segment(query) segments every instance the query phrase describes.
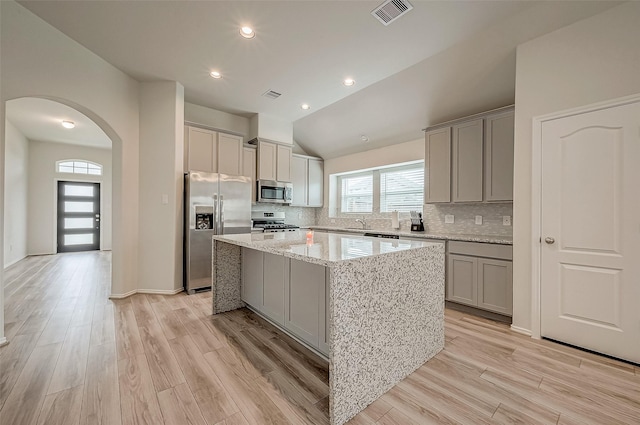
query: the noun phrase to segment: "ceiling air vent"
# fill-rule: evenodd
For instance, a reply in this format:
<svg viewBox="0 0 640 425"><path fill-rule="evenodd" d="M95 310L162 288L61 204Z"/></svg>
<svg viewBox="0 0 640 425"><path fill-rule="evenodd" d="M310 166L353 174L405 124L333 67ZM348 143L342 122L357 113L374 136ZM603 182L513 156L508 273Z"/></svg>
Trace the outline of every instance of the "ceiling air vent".
<svg viewBox="0 0 640 425"><path fill-rule="evenodd" d="M382 4L370 13L384 25L387 26L392 22L405 14L413 8L413 7L408 1L404 0L387 0Z"/></svg>
<svg viewBox="0 0 640 425"><path fill-rule="evenodd" d="M281 95L282 94L272 90L269 90L262 94L262 96L263 96L273 100L276 99L281 96Z"/></svg>

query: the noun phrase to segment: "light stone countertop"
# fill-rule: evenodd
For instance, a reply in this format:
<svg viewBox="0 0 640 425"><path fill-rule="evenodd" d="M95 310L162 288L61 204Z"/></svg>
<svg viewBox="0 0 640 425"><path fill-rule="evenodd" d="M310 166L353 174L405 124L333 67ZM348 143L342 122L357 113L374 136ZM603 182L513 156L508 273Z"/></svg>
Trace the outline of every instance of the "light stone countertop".
<svg viewBox="0 0 640 425"><path fill-rule="evenodd" d="M437 233L419 232L372 229L356 229L340 227L322 226L316 226L312 225L308 228L330 232L346 232L354 234L375 233L390 235L398 235L400 238L405 237L431 239L472 242L498 244L509 245L513 245L513 237L507 236L486 235L466 234L449 234Z"/></svg>
<svg viewBox="0 0 640 425"><path fill-rule="evenodd" d="M409 240L385 239L353 234L315 232L312 241L307 242L306 231L284 232L253 234L217 235L212 238L219 241L312 263L325 266L329 266L348 261L356 261L363 258L381 255L389 253L430 247L435 243Z"/></svg>

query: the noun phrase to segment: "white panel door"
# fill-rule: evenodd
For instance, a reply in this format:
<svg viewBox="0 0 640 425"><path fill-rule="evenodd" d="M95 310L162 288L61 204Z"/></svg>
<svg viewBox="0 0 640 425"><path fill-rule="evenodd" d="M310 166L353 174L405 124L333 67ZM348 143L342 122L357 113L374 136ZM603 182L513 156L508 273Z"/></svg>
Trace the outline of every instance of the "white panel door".
<svg viewBox="0 0 640 425"><path fill-rule="evenodd" d="M542 128L542 175L541 332L543 336L635 362L640 361L640 102L571 116L544 122Z"/></svg>

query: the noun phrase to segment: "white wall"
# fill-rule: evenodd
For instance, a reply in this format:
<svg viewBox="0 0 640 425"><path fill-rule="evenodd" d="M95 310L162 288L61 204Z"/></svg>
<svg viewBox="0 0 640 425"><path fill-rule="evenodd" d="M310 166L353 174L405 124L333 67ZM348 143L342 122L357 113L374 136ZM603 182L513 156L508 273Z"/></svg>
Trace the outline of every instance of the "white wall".
<svg viewBox="0 0 640 425"><path fill-rule="evenodd" d="M198 124L217 130L242 135L246 142L249 131L249 119L247 118L206 107L185 102L184 105L184 118L186 122Z"/></svg>
<svg viewBox="0 0 640 425"><path fill-rule="evenodd" d="M532 119L538 116L633 94L640 92L640 2L629 2L595 16L558 30L519 46L517 53L515 127L514 206L514 286L513 325L531 331L531 260L532 248L531 221Z"/></svg>
<svg viewBox="0 0 640 425"><path fill-rule="evenodd" d="M139 233L141 242L139 249L140 273L138 286L139 290L171 294L182 287L182 214L184 119L184 87L176 82L152 82L141 83L140 94L140 206Z"/></svg>
<svg viewBox="0 0 640 425"><path fill-rule="evenodd" d="M250 140L256 137L263 138L283 143L293 144L293 126L292 122L285 121L276 117L271 116L264 114L257 114L251 118L248 139Z"/></svg>
<svg viewBox="0 0 640 425"><path fill-rule="evenodd" d="M101 187L101 250L111 250L112 246L112 150L67 144L37 141L29 141L28 205L28 255L53 254L57 252L56 228L57 212L57 180L74 181L99 182ZM56 173L55 165L57 160L80 159L97 163L103 166L103 176L82 175L66 173Z"/></svg>
<svg viewBox="0 0 640 425"><path fill-rule="evenodd" d="M5 124L5 182L6 186L4 204L6 208L4 214L4 250L5 254L4 263L5 268L27 256L27 240L28 182L28 170L29 140L8 120Z"/></svg>
<svg viewBox="0 0 640 425"><path fill-rule="evenodd" d="M112 294L123 294L135 289L137 285L138 269L138 112L138 83L133 79L68 37L13 1L1 1L1 47L2 55L0 79L0 102L3 106L0 121L4 124L4 104L7 100L30 96L42 97L56 100L75 108L96 122L113 141L113 241ZM4 132L0 132L2 139L0 151L4 151Z"/></svg>

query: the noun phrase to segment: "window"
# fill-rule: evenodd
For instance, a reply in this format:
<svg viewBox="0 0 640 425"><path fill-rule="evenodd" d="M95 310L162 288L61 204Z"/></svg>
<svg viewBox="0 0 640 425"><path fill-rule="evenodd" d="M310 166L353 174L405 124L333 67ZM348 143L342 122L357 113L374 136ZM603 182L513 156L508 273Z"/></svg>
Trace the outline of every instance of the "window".
<svg viewBox="0 0 640 425"><path fill-rule="evenodd" d="M395 210L402 212L408 212L412 210L422 210L423 203L424 175L424 167L422 163L417 166L413 166L401 169L394 168L394 169L380 171L380 212L391 212Z"/></svg>
<svg viewBox="0 0 640 425"><path fill-rule="evenodd" d="M421 211L423 207L424 175L424 161L409 163L338 176L338 193L337 197L341 213L388 213L393 211L406 212L413 210Z"/></svg>
<svg viewBox="0 0 640 425"><path fill-rule="evenodd" d="M366 173L353 176L344 176L341 180L341 211L347 213L368 213L372 212L373 202L373 173Z"/></svg>
<svg viewBox="0 0 640 425"><path fill-rule="evenodd" d="M102 166L98 164L87 161L77 160L64 160L56 162L56 168L57 172L62 173L84 174L93 175L102 175Z"/></svg>

